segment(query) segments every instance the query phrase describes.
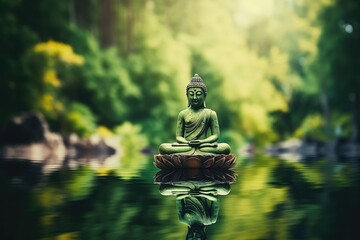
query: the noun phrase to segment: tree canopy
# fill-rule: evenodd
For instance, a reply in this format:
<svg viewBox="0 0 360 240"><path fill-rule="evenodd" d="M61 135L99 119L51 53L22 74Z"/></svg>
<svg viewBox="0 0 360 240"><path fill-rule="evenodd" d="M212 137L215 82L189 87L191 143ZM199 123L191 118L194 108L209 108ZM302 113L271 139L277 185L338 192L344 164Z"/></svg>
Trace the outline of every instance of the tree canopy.
<svg viewBox="0 0 360 240"><path fill-rule="evenodd" d="M250 2L233 0L219 1L204 1L140 0L134 1L96 0L86 1L82 0L50 2L42 0L22 1L3 0L0 7L1 45L0 67L3 74L0 86L2 101L0 123L4 123L10 116L22 111L39 111L44 113L53 130L65 133L75 132L83 136L90 136L99 125L112 129L126 122L139 125L153 145L174 138L175 120L178 112L186 107L185 86L196 72L203 78L209 90L206 102L208 106L218 112L223 137L236 146L246 141L263 143L291 136L303 137L309 135L320 136L323 128L342 129L341 134L345 136L356 135L359 123L359 88L358 84L359 21L357 1L326 0L316 1L255 0ZM321 130L316 131L306 122L318 115L320 123L314 127Z"/></svg>

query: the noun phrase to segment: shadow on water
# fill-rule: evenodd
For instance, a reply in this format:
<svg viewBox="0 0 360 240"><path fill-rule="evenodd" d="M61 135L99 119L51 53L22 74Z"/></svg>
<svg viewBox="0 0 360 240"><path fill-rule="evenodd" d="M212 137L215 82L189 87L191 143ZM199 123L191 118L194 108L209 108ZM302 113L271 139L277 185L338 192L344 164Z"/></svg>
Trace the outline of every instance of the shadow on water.
<svg viewBox="0 0 360 240"><path fill-rule="evenodd" d="M0 160L0 239L186 239L186 226L188 226L188 239L195 236L204 237L206 232L208 239L359 239L358 223L360 214L359 158L331 159L324 157L305 161L295 162L259 155L249 159L241 159L233 171L158 171L152 164L150 157L140 170L124 173L120 167L106 170L101 164L95 165L88 161L78 161L79 165L63 165L50 172L44 171L41 163L14 159Z"/></svg>

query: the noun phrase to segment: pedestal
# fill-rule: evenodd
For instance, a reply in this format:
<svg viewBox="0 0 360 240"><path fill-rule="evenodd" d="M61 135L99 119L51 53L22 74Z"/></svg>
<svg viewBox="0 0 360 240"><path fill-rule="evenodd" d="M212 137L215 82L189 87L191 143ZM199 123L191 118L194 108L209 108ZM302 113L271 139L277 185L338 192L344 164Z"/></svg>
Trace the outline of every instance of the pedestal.
<svg viewBox="0 0 360 240"><path fill-rule="evenodd" d="M236 166L236 155L230 154L226 155L222 154L216 155L188 155L176 154L164 155L158 154L160 155L154 155L154 165L159 168L162 169L190 168L216 168L229 169Z"/></svg>

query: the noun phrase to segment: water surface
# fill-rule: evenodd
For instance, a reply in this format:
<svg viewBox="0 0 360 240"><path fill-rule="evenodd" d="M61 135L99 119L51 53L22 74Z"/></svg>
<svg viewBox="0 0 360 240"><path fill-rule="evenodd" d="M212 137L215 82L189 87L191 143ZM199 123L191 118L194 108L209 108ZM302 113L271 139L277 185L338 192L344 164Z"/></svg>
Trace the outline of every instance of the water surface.
<svg viewBox="0 0 360 240"><path fill-rule="evenodd" d="M152 164L152 160L150 156L148 162L136 171L127 172L120 169L109 169L100 165L83 164L72 168L65 167L44 173L40 164L31 164L27 161L2 161L0 171L0 239L185 239L188 227L184 222L179 221L176 196L159 194L159 183L154 183L154 177L158 171ZM359 216L359 159L338 159L316 158L301 162L293 162L265 156L257 156L252 158L241 158L237 167L233 170L237 176L235 182L230 182L231 193L216 196L219 207L215 222L206 226L207 239L360 239L358 230Z"/></svg>

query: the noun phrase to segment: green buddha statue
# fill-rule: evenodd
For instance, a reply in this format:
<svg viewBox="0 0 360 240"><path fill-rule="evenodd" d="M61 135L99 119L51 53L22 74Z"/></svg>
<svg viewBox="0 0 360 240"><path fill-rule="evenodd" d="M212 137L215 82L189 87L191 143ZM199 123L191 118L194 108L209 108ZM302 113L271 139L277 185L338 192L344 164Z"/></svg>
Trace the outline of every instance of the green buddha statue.
<svg viewBox="0 0 360 240"><path fill-rule="evenodd" d="M188 102L188 108L179 112L176 129L176 143L162 143L159 148L160 154L178 154L178 153L191 155L222 154L229 154L231 150L229 145L225 143L217 143L220 132L218 120L216 112L208 108L206 108L205 101L207 93L207 88L202 78L196 73L187 86L186 90Z"/></svg>

